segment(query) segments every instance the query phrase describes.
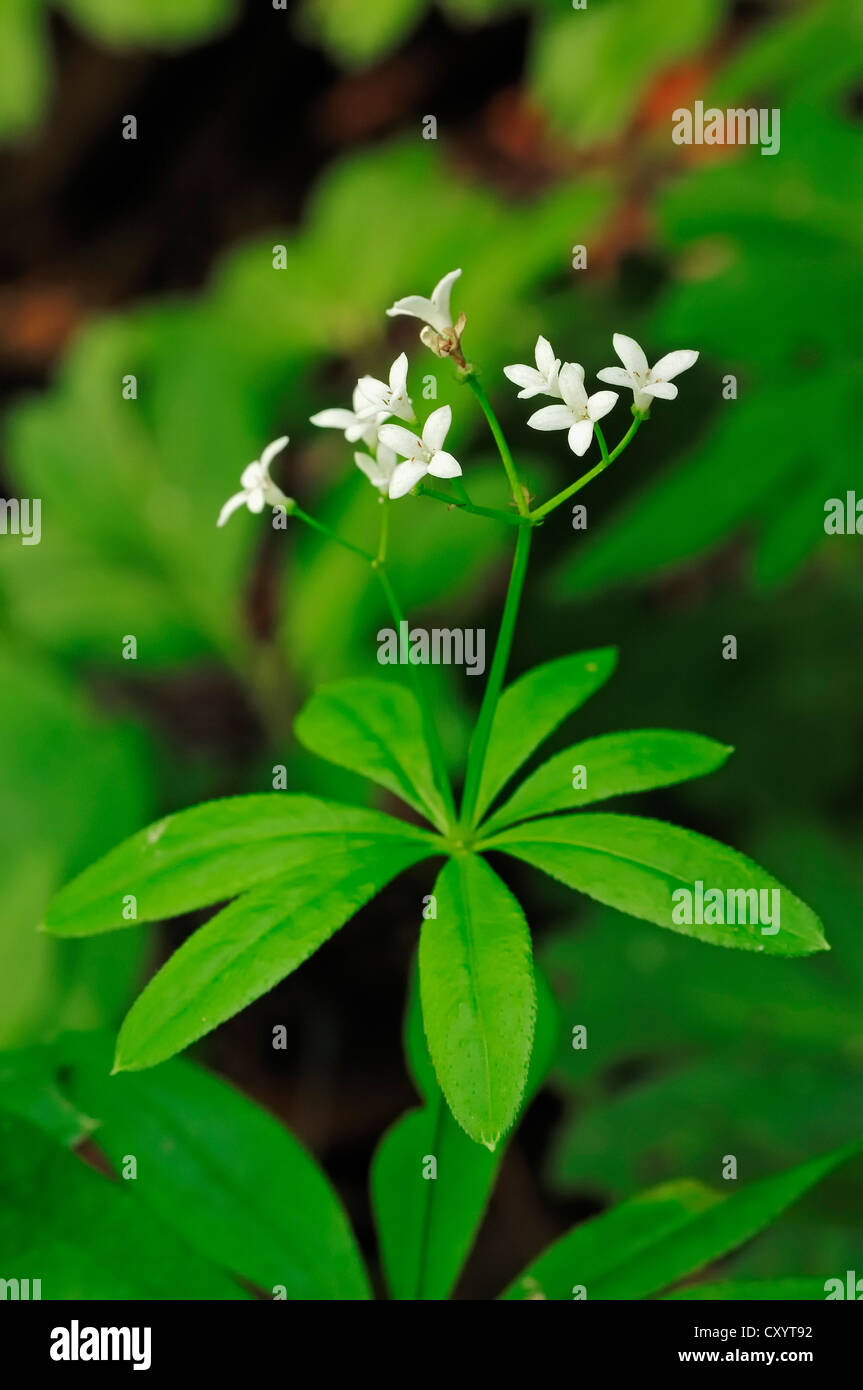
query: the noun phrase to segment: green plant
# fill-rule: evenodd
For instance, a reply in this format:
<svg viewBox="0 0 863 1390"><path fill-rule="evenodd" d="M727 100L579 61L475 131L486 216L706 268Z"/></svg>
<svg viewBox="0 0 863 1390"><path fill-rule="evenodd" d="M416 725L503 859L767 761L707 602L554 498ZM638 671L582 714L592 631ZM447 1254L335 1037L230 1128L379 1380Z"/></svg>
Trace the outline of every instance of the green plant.
<svg viewBox="0 0 863 1390"><path fill-rule="evenodd" d="M289 974L395 875L433 857L446 858L424 907L418 962L424 1026L437 1080L454 1117L472 1139L493 1150L513 1123L522 1103L533 1042L536 993L530 934L522 907L487 860L488 852L510 854L611 907L716 944L782 955L805 955L826 945L816 915L750 860L711 839L657 820L580 809L620 794L667 786L717 769L731 750L695 734L650 729L605 736L574 745L532 772L501 806L498 799L534 750L610 676L615 658L608 648L548 661L503 689L533 534L546 518L615 461L632 441L656 398L673 399L678 390L670 378L693 366L697 352L667 354L651 369L634 340L614 336L623 367L604 369L602 378L633 389L632 423L611 451L597 422L614 407L616 392L586 393L579 364L559 364L545 338L537 342L536 369L519 365L505 369L525 397L543 394L555 401L530 416L535 429L567 429L571 451L581 457L597 437L600 462L541 504L533 505L483 385L461 348L466 316L449 312L454 271L431 294L399 300L389 312L423 319L422 340L440 357L452 360L489 422L512 496L509 510L474 505L461 481L461 464L443 448L452 413L448 405L431 413L421 435L391 421L413 419L404 353L394 364L387 382L361 377L351 409L320 412L313 423L343 430L349 442L364 444L355 459L380 494L381 528L374 553L339 535L299 507L270 477L270 464L288 441L283 436L242 473L242 490L221 509L220 526L242 505L258 514L269 504L277 529L294 517L353 553L379 582L397 631L413 642L386 563L391 503L409 491L515 530L514 557L492 662L470 746L458 810L431 698L421 675L422 646L407 653L412 689L378 680L348 680L318 690L296 719L296 735L308 749L385 787L422 817L424 827L380 812L288 792L227 798L167 817L123 844L60 891L45 916L46 929L61 936L89 935L233 900L183 945L145 988L121 1027L115 1069L140 1069L163 1061L199 1039ZM717 901L746 906L767 894L782 899L782 916L719 914ZM450 480L449 493L428 486L428 476ZM702 905L714 894L712 916Z"/></svg>
<svg viewBox="0 0 863 1390"><path fill-rule="evenodd" d="M198 1066L176 1059L148 1072L108 1077L109 1040L92 1035L66 1035L49 1048L8 1055L0 1080L0 1184L7 1199L0 1206L0 1240L8 1267L40 1269L42 1298L244 1299L258 1291L276 1299L363 1300L372 1296L372 1281L340 1199L317 1164L275 1119ZM725 1195L694 1179L663 1183L577 1225L532 1260L501 1292L502 1299L824 1299L825 1275L774 1279L681 1284L764 1231L809 1191L861 1151L851 1143ZM414 991L406 1014L405 1051L423 1105L402 1116L380 1142L371 1167L371 1191L384 1285L393 1299L438 1300L452 1297L488 1202L502 1155L473 1144L451 1118L436 1083ZM557 1029L547 987L540 980L537 1045L529 1086L541 1083ZM99 1155L99 1166L123 1175L117 1184L67 1150L84 1137Z"/></svg>

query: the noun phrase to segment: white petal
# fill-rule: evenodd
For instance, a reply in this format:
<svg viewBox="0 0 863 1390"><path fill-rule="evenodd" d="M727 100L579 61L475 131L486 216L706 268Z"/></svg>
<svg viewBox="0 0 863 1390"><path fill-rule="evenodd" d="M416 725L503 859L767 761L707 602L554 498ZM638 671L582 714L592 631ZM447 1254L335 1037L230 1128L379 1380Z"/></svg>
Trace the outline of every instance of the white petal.
<svg viewBox="0 0 863 1390"><path fill-rule="evenodd" d="M260 461L263 468L268 471L274 457L285 448L289 441L289 436L283 436L273 441L263 450Z"/></svg>
<svg viewBox="0 0 863 1390"><path fill-rule="evenodd" d="M587 394L584 387L584 369L579 363L566 363L560 370L558 384L561 395L565 403L579 414L583 413L587 404Z"/></svg>
<svg viewBox="0 0 863 1390"><path fill-rule="evenodd" d="M392 500L406 495L427 472L427 466L425 460L411 460L397 465L390 481L389 490L389 496Z"/></svg>
<svg viewBox="0 0 863 1390"><path fill-rule="evenodd" d="M660 381L668 381L684 371L692 367L699 357L699 352L694 350L675 350L662 357L652 368L649 375L651 382Z"/></svg>
<svg viewBox="0 0 863 1390"><path fill-rule="evenodd" d="M366 416L370 413L385 411L389 395L389 388L385 382L368 375L358 379L354 394L354 411L358 416Z"/></svg>
<svg viewBox="0 0 863 1390"><path fill-rule="evenodd" d="M390 390L394 396L400 397L404 395L406 391L408 364L407 354L403 352L394 360L389 373L389 384Z"/></svg>
<svg viewBox="0 0 863 1390"><path fill-rule="evenodd" d="M432 456L428 464L428 472L432 475L439 478L450 478L462 475L462 468L454 456L444 451L437 451Z"/></svg>
<svg viewBox="0 0 863 1390"><path fill-rule="evenodd" d="M593 436L593 426L590 420L582 420L572 425L568 435L568 441L570 449L579 456L583 455L589 447Z"/></svg>
<svg viewBox="0 0 863 1390"><path fill-rule="evenodd" d="M422 441L427 451L433 453L441 449L451 424L452 414L450 405L445 405L432 412L427 419L422 432Z"/></svg>
<svg viewBox="0 0 863 1390"><path fill-rule="evenodd" d="M246 498L246 493L241 491L231 496L221 509L217 522L217 527L222 527L233 513L245 504Z"/></svg>
<svg viewBox="0 0 863 1390"><path fill-rule="evenodd" d="M389 482L389 476L381 466L377 460L367 453L357 451L353 454L355 462L373 485L382 490L386 490Z"/></svg>
<svg viewBox="0 0 863 1390"><path fill-rule="evenodd" d="M378 431L378 438L389 448L399 455L407 459L412 459L424 456L425 452L422 440L414 433L399 425L391 424L383 424Z"/></svg>
<svg viewBox="0 0 863 1390"><path fill-rule="evenodd" d="M250 512L257 514L263 510L265 503L265 492L263 487L258 487L248 492L246 496L246 504Z"/></svg>
<svg viewBox="0 0 863 1390"><path fill-rule="evenodd" d="M622 334L614 333L613 338L613 346L619 357L628 371L635 375L645 375L648 371L648 365L646 357L640 345L632 338Z"/></svg>
<svg viewBox="0 0 863 1390"><path fill-rule="evenodd" d="M397 463L397 455L393 450L382 443L378 441L376 457L378 466L388 479L391 478Z"/></svg>
<svg viewBox="0 0 863 1390"><path fill-rule="evenodd" d="M309 418L310 422L321 428L335 428L341 430L348 428L354 423L355 417L354 413L343 408L332 408L321 411Z"/></svg>
<svg viewBox="0 0 863 1390"><path fill-rule="evenodd" d="M614 366L597 371L598 379L606 383L634 390L637 384L630 373L621 367Z"/></svg>
<svg viewBox="0 0 863 1390"><path fill-rule="evenodd" d="M348 442L353 443L363 440L369 435L376 431L378 423L386 418L388 412L379 410L363 415L354 415L350 423L344 430L345 438Z"/></svg>
<svg viewBox="0 0 863 1390"><path fill-rule="evenodd" d="M266 503L272 507L280 506L286 503L288 499L279 487L268 478L263 489L263 495Z"/></svg>
<svg viewBox="0 0 863 1390"><path fill-rule="evenodd" d="M587 403L587 412L590 420L597 421L605 416L613 409L618 397L617 392L605 391L599 391L589 397Z"/></svg>
<svg viewBox="0 0 863 1390"><path fill-rule="evenodd" d="M534 429L545 431L564 429L569 429L573 423L573 414L570 408L564 405L551 405L542 408L529 417L527 424Z"/></svg>
<svg viewBox="0 0 863 1390"><path fill-rule="evenodd" d="M503 368L504 374L512 383L531 391L534 395L540 390L544 380L539 372L526 364L511 364Z"/></svg>
<svg viewBox="0 0 863 1390"><path fill-rule="evenodd" d="M444 275L435 287L432 293L431 299L439 319L438 323L433 319L428 321L441 332L452 326L452 320L450 304L452 288L456 280L461 274L461 268Z"/></svg>
<svg viewBox="0 0 863 1390"><path fill-rule="evenodd" d="M436 315L436 308L429 299L415 295L411 295L398 300L386 312L387 316L405 315L414 317L426 322L434 323Z"/></svg>
<svg viewBox="0 0 863 1390"><path fill-rule="evenodd" d="M675 399L678 394L678 388L673 383L660 382L648 383L639 394L646 397L656 397L669 400Z"/></svg>
<svg viewBox="0 0 863 1390"><path fill-rule="evenodd" d="M535 351L535 357L537 369L545 379L549 380L556 375L560 365L559 360L555 358L550 342L540 334L537 340Z"/></svg>
<svg viewBox="0 0 863 1390"><path fill-rule="evenodd" d="M253 462L246 466L241 475L241 485L246 491L261 486L265 473L259 460Z"/></svg>
<svg viewBox="0 0 863 1390"><path fill-rule="evenodd" d="M415 417L411 398L407 396L403 396L390 402L390 412L399 418L408 421L413 421Z"/></svg>

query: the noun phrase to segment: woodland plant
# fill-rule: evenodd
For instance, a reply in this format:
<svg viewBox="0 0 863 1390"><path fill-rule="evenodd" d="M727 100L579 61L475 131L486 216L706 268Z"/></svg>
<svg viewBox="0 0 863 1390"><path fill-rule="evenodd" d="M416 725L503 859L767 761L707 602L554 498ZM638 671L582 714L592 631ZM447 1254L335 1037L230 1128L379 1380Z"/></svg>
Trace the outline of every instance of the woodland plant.
<svg viewBox="0 0 863 1390"><path fill-rule="evenodd" d="M509 855L608 906L715 945L792 957L826 949L820 923L811 910L743 854L700 834L650 818L584 809L619 795L667 787L721 767L732 749L695 733L645 728L575 742L514 784L517 772L538 747L611 676L616 652L607 648L561 656L504 685L534 536L548 517L622 456L649 418L654 402L676 398L675 378L695 364L698 352L677 349L650 366L636 341L616 333L613 344L623 366L600 370L600 381L632 392L631 421L611 449L600 424L619 405L617 390L588 391L582 365L558 360L545 337L537 339L534 364L505 368L521 399L548 398L526 421L535 431L565 431L570 452L581 459L597 441L599 460L543 502L530 497L476 368L463 355L466 315L453 316L449 300L460 271L452 271L427 298L408 295L386 312L421 320L421 340L470 388L488 422L505 472L509 502L498 508L473 504L465 469L446 447L451 407L436 408L419 427L408 390L408 358L402 352L384 380L365 375L358 380L350 408L323 410L311 422L341 431L381 502L377 547L366 549L334 533L271 480L269 467L289 441L279 437L242 474L241 489L223 506L219 526L244 504L253 514L272 507L274 525L292 517L352 552L378 582L397 630L405 620L387 558L392 505L409 493L512 528L515 550L494 651L458 797L450 777L433 703L417 661L407 661L409 686L380 678L343 680L315 692L295 721L296 736L307 749L386 788L423 819L423 826L374 810L285 791L219 799L168 817L126 841L60 891L47 912L45 929L63 936L89 935L229 902L177 950L143 990L121 1027L114 1070L146 1069L175 1055L275 986L400 872L433 858L445 861L424 901L418 956L421 1020L431 1066L421 1090L440 1105L420 1152L430 1153L448 1106L460 1144L495 1151L525 1101L537 1014L537 985L527 920L521 906L488 860L489 853ZM767 896L776 909L760 918L756 906Z"/></svg>

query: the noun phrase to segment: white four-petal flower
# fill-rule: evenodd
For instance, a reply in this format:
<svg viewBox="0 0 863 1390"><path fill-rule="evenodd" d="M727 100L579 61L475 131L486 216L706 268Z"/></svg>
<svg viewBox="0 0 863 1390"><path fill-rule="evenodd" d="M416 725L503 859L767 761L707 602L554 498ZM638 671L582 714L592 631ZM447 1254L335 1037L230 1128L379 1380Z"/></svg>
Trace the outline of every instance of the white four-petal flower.
<svg viewBox="0 0 863 1390"><path fill-rule="evenodd" d="M450 304L452 288L455 281L461 274L461 269L456 269L443 277L434 288L430 298L415 295L411 295L398 300L386 312L388 316L405 315L418 318L435 330L438 334L445 335L454 331Z"/></svg>
<svg viewBox="0 0 863 1390"><path fill-rule="evenodd" d="M505 366L503 370L507 378L522 389L517 394L521 400L544 394L560 397L560 391L558 381L561 360L555 357L549 341L540 335L537 340L535 351L536 369L522 363Z"/></svg>
<svg viewBox="0 0 863 1390"><path fill-rule="evenodd" d="M594 432L594 423L610 412L618 398L617 393L609 391L601 391L588 396L584 387L584 371L581 365L576 363L565 363L559 374L559 386L563 404L552 405L541 408L528 419L528 425L542 431L567 429L569 446L575 454L582 456L589 448Z"/></svg>
<svg viewBox="0 0 863 1390"><path fill-rule="evenodd" d="M442 448L451 423L451 409L448 405L439 408L430 414L423 428L421 436L399 425L385 424L380 427L379 438L383 445L393 450L404 460L395 467L389 485L389 495L392 500L406 495L427 472L440 479L461 476L462 470L457 460Z"/></svg>
<svg viewBox="0 0 863 1390"><path fill-rule="evenodd" d="M253 513L260 513L266 504L273 506L284 504L289 500L269 477L269 470L272 460L289 442L288 436L284 436L277 439L268 445L263 451L260 459L249 464L243 471L241 478L242 491L235 494L223 505L216 524L221 528L233 513L244 504Z"/></svg>
<svg viewBox="0 0 863 1390"><path fill-rule="evenodd" d="M341 408L328 408L310 417L311 423L323 428L333 428L341 430L348 442L353 443L361 441L368 447L373 447L377 438L377 427L379 422L388 412L381 415L368 410L369 404L358 383L354 390L352 400L353 409Z"/></svg>
<svg viewBox="0 0 863 1390"><path fill-rule="evenodd" d="M628 388L633 391L635 409L645 411L654 397L671 400L677 397L678 391L671 379L692 366L698 360L699 352L694 350L676 350L665 355L650 368L643 350L635 340L623 334L613 334L613 345L624 367L604 368L597 373L599 379L607 383Z"/></svg>
<svg viewBox="0 0 863 1390"><path fill-rule="evenodd" d="M357 411L357 401L361 402L358 413L362 417L378 417L382 419L392 415L409 422L415 418L412 403L407 391L408 354L402 352L390 368L388 383L367 375L358 379L354 400L354 407Z"/></svg>

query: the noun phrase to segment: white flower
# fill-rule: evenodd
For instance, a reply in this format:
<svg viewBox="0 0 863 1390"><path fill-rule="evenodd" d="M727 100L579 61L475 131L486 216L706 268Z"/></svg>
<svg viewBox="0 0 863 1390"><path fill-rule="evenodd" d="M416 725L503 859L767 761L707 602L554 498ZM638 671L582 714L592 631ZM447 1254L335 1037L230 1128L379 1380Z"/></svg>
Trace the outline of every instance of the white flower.
<svg viewBox="0 0 863 1390"><path fill-rule="evenodd" d="M536 368L521 364L515 364L504 367L504 373L510 381L523 388L518 394L519 399L526 399L542 394L560 397L558 381L560 359L555 358L549 340L539 335L535 349Z"/></svg>
<svg viewBox="0 0 863 1390"><path fill-rule="evenodd" d="M388 316L406 315L420 319L425 324L420 333L421 340L439 356L452 356L462 363L460 343L466 320L462 312L454 324L450 304L452 288L455 281L462 273L459 268L442 277L429 298L413 295L397 300L386 312Z"/></svg>
<svg viewBox="0 0 863 1390"><path fill-rule="evenodd" d="M623 334L613 334L613 345L624 367L604 368L597 373L599 379L610 384L626 387L633 390L635 408L640 411L646 411L654 397L671 400L677 397L678 389L671 383L671 379L692 366L698 360L699 352L692 350L676 350L665 355L650 369L643 350L635 340Z"/></svg>
<svg viewBox="0 0 863 1390"><path fill-rule="evenodd" d="M386 312L388 316L406 315L418 318L442 335L453 329L450 305L452 287L455 281L461 274L461 269L456 269L443 277L434 288L430 299L415 295L408 296L398 300Z"/></svg>
<svg viewBox="0 0 863 1390"><path fill-rule="evenodd" d="M423 428L421 437L400 425L385 424L380 427L379 436L381 443L392 449L404 460L396 466L389 484L389 496L393 499L406 495L427 472L440 479L461 476L462 470L456 459L442 449L451 421L451 409L448 405L439 408L430 414Z"/></svg>
<svg viewBox="0 0 863 1390"><path fill-rule="evenodd" d="M573 452L581 457L589 447L594 433L594 422L604 417L613 407L618 398L617 392L601 391L588 397L584 387L584 371L581 365L576 363L567 363L561 369L559 375L559 389L564 404L546 406L534 413L528 420L528 425L539 430L569 429L568 442Z"/></svg>
<svg viewBox="0 0 863 1390"><path fill-rule="evenodd" d="M354 459L356 464L363 472L374 486L384 495L388 494L392 478L397 465L397 456L394 450L379 442L375 457L368 453L358 451L354 453Z"/></svg>
<svg viewBox="0 0 863 1390"><path fill-rule="evenodd" d="M242 490L231 497L221 509L217 523L220 528L240 506L246 505L251 513L260 513L266 504L273 506L286 504L289 500L270 479L269 470L272 460L290 441L286 435L275 440L264 449L260 459L251 463L242 471L241 480Z"/></svg>
<svg viewBox="0 0 863 1390"><path fill-rule="evenodd" d="M401 419L410 421L415 418L411 400L407 393L407 380L408 362L407 355L403 351L390 367L388 383L367 375L359 378L353 403L356 411L358 399L364 401L358 412L360 416L384 418L393 415Z"/></svg>
<svg viewBox="0 0 863 1390"><path fill-rule="evenodd" d="M370 449L376 444L378 423L390 412L376 413L369 409L369 401L360 388L359 382L354 389L352 401L353 409L341 408L326 409L310 417L311 423L323 428L334 428L343 431L346 440L351 443L362 442Z"/></svg>

